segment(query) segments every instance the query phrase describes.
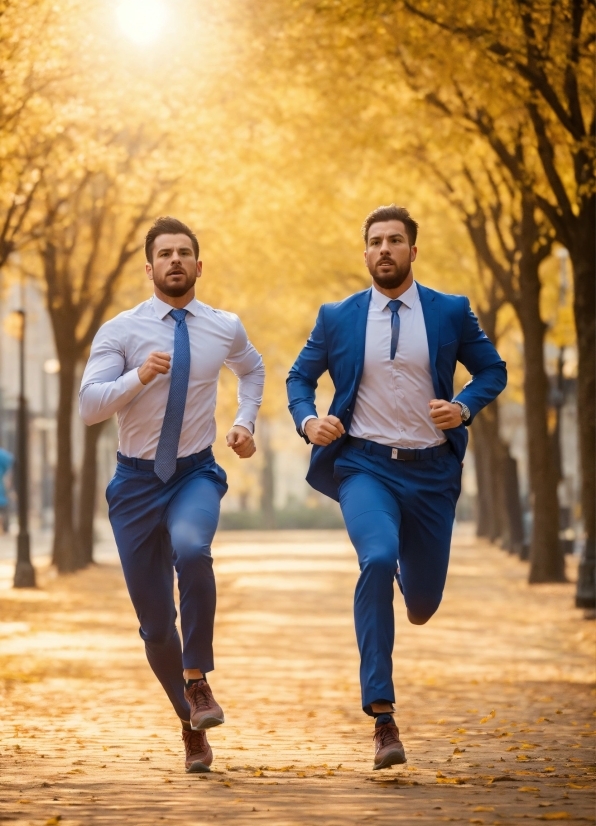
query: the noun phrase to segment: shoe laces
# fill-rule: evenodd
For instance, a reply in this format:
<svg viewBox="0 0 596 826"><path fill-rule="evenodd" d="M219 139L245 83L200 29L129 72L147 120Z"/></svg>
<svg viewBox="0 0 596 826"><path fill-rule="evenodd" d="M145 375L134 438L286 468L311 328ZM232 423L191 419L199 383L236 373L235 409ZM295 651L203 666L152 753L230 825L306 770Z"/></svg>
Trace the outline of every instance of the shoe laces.
<svg viewBox="0 0 596 826"><path fill-rule="evenodd" d="M209 686L206 682L202 684L195 683L191 686L188 692L189 698L194 706L197 708L209 707L211 703L212 694Z"/></svg>
<svg viewBox="0 0 596 826"><path fill-rule="evenodd" d="M182 737L188 754L200 753L204 751L206 747L206 734L204 730L182 730Z"/></svg>
<svg viewBox="0 0 596 826"><path fill-rule="evenodd" d="M399 733L397 728L394 723L386 723L376 728L373 739L378 742L378 748L382 748L394 742L399 742Z"/></svg>

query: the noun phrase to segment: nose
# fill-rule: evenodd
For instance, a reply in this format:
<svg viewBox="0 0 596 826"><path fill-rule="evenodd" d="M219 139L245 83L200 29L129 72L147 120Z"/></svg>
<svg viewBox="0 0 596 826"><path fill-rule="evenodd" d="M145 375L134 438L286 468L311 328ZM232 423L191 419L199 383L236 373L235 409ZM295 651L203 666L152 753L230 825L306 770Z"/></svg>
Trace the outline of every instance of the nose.
<svg viewBox="0 0 596 826"><path fill-rule="evenodd" d="M389 242L387 238L383 238L383 240L380 248L381 252L385 252L389 250Z"/></svg>

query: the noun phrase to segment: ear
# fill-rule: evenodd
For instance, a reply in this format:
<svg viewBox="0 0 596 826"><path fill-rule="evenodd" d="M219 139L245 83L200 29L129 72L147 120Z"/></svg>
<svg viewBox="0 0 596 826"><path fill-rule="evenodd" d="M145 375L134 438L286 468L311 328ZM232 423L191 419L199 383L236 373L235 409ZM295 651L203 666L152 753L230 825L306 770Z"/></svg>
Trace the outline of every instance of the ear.
<svg viewBox="0 0 596 826"><path fill-rule="evenodd" d="M202 261L198 260L197 261L197 278L200 278L202 274Z"/></svg>
<svg viewBox="0 0 596 826"><path fill-rule="evenodd" d="M417 247L413 245L410 249L410 261L413 262L416 260L417 254Z"/></svg>
<svg viewBox="0 0 596 826"><path fill-rule="evenodd" d="M153 274L152 265L148 262L146 262L145 267L147 276L149 280L153 280Z"/></svg>

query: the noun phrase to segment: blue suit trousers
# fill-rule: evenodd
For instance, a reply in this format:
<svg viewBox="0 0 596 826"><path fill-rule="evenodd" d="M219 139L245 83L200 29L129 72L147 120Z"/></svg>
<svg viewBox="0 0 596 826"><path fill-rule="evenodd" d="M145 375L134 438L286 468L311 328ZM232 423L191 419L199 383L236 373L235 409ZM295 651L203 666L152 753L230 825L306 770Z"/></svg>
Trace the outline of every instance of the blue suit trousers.
<svg viewBox="0 0 596 826"><path fill-rule="evenodd" d="M395 633L393 604L394 582L396 575L407 607L416 618L430 618L439 607L446 579L455 509L461 486L461 465L452 451L437 458L412 461L400 461L371 454L348 445L334 464L334 475L339 487L340 504L349 536L358 556L360 575L356 588L354 608L356 633L361 660L360 676L363 710L371 715L371 702L395 702L395 696L392 678L392 657Z"/></svg>
<svg viewBox="0 0 596 826"><path fill-rule="evenodd" d="M176 473L164 484L152 470L153 462L120 457L115 474L106 491L110 518L128 590L140 624L140 635L144 642L149 663L181 720L189 721L189 708L184 696L183 669L199 669L205 674L213 669L213 631L216 600L216 592L211 553L211 543L218 523L221 499L227 490L226 473L215 462L212 452L210 448L200 453L178 460ZM178 580L183 647L176 626L176 611L174 599L174 569Z"/></svg>

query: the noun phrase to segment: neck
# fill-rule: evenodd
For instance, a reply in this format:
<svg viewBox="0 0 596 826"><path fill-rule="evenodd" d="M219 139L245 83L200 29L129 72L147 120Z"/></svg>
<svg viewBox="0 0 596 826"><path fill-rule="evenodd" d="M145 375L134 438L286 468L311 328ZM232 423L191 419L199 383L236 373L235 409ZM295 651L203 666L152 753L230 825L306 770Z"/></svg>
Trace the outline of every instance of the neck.
<svg viewBox="0 0 596 826"><path fill-rule="evenodd" d="M413 271L411 270L406 278L398 287L392 288L384 288L373 279L372 287L382 294L392 299L397 298L408 290L413 285Z"/></svg>
<svg viewBox="0 0 596 826"><path fill-rule="evenodd" d="M176 297L169 296L164 293L155 286L154 287L154 293L157 298L176 309L183 309L195 296L195 290L194 286L186 293L182 296Z"/></svg>

